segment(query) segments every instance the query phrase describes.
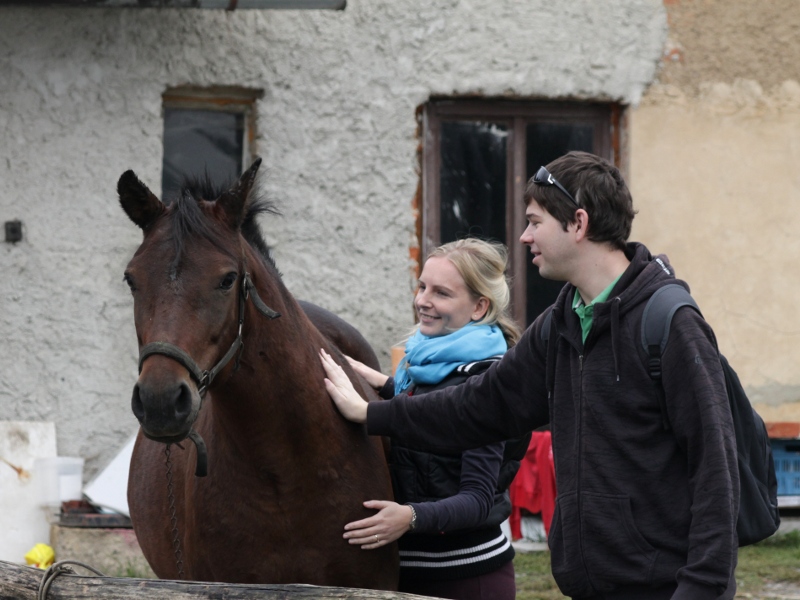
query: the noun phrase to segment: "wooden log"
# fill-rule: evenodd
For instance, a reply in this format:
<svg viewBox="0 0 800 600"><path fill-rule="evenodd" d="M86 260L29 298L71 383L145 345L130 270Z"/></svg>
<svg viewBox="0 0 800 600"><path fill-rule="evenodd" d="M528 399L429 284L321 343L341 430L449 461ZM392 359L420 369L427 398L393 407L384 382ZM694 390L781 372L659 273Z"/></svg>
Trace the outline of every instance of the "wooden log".
<svg viewBox="0 0 800 600"><path fill-rule="evenodd" d="M196 600L211 599L240 600L314 600L346 599L355 600L408 600L421 599L425 597L397 592L319 586L300 584L236 584L147 579L103 577L74 574L59 574L52 582L46 595L47 600L85 600L89 598L108 600L141 600L155 598L167 598L171 600ZM45 574L43 570L7 562L0 560L0 600L37 600L38 589ZM78 572L85 572L80 566L66 565Z"/></svg>

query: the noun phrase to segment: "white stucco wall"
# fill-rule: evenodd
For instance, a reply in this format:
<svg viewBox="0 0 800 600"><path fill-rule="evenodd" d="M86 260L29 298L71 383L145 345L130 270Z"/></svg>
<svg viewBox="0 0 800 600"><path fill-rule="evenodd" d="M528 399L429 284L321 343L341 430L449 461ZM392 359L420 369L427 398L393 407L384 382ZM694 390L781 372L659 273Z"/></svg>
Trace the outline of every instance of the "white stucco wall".
<svg viewBox="0 0 800 600"><path fill-rule="evenodd" d="M666 16L661 0L527 0L350 0L346 11L218 11L159 9L0 8L0 220L22 219L25 239L16 245L0 244L3 274L0 295L0 419L56 421L59 454L85 456L87 478L109 461L137 425L128 405L137 359L130 298L121 276L142 235L118 207L115 191L118 175L131 167L155 191L160 190L162 149L161 93L175 85L235 85L265 90L258 104L258 152L266 161L264 185L283 211L283 217L266 217L262 224L290 290L343 316L363 331L388 366L388 348L411 326L409 248L414 242L411 202L418 184L415 109L433 95L608 99L636 103L653 77L666 37Z"/></svg>

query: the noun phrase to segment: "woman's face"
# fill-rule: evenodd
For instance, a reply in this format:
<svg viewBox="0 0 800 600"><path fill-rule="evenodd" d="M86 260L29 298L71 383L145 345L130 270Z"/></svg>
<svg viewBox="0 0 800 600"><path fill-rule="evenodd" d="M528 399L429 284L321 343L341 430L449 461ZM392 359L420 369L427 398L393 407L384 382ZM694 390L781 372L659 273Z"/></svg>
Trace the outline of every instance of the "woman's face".
<svg viewBox="0 0 800 600"><path fill-rule="evenodd" d="M419 286L414 302L419 320L419 329L422 334L430 337L446 335L463 327L472 321L480 319L485 315L489 305L488 299L483 297L476 298L467 287L463 279L451 261L444 257L431 257L425 262L419 281Z"/></svg>

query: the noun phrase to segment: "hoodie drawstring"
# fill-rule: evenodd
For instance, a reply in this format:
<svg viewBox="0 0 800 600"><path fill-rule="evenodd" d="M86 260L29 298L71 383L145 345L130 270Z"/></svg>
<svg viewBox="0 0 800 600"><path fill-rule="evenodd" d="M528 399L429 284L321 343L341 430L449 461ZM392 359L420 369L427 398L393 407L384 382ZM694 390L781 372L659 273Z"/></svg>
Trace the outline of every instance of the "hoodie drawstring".
<svg viewBox="0 0 800 600"><path fill-rule="evenodd" d="M619 329L619 310L621 303L619 295L612 300L611 313L611 320L610 327L611 333L612 351L614 362L615 377L617 382L620 380L619 375L618 347Z"/></svg>
<svg viewBox="0 0 800 600"><path fill-rule="evenodd" d="M548 341L546 351L546 370L545 377L546 388L548 392L548 398L552 397L555 375L555 366L557 351L556 347L558 342L556 328L551 312L544 326L548 328L545 336Z"/></svg>

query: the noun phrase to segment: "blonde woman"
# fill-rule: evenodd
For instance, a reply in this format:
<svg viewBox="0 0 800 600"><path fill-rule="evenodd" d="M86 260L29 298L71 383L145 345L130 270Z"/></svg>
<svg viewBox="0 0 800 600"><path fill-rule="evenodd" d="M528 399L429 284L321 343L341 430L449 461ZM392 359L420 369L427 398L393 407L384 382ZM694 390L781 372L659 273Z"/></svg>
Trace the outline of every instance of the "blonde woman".
<svg viewBox="0 0 800 600"><path fill-rule="evenodd" d="M377 512L373 517L346 524L344 538L368 551L400 539L400 591L461 600L506 600L515 598L513 561L514 551L499 525L511 514L508 490L527 446L527 438L509 443L497 443L453 456L407 447L401 439L392 438L390 464L396 501L370 499L363 504ZM475 239L465 239L443 245L432 252L424 264L414 302L418 320L416 331L406 342L406 353L394 379L351 359L352 367L386 398L402 393L417 395L459 384L489 369L519 338L520 331L508 313L510 294L505 274L507 255L503 246ZM323 362L329 377L342 370L323 352ZM329 391L335 386L326 378Z"/></svg>

